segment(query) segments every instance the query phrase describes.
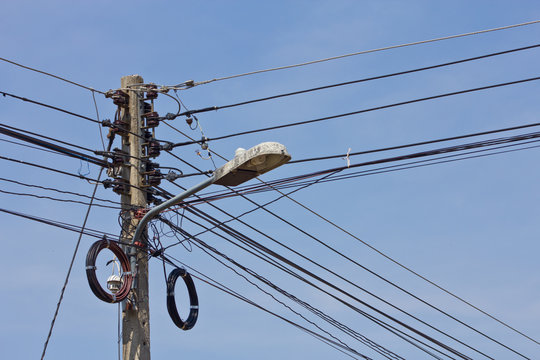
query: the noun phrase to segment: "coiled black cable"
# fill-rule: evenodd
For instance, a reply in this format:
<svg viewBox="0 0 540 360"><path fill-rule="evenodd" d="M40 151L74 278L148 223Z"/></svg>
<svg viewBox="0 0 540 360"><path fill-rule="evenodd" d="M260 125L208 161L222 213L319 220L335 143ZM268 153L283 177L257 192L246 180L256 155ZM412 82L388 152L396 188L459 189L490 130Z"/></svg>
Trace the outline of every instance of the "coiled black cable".
<svg viewBox="0 0 540 360"><path fill-rule="evenodd" d="M108 303L116 303L125 299L131 289L133 277L132 275L129 258L116 242L111 241L104 237L104 238L93 243L88 252L86 260L86 271L89 284L92 291L99 299ZM119 262L122 269L121 278L123 283L117 293L112 294L102 288L96 276L96 259L101 250L105 249L106 247L115 255Z"/></svg>
<svg viewBox="0 0 540 360"><path fill-rule="evenodd" d="M169 274L167 281L167 308L170 316L176 326L183 330L188 330L194 327L197 320L199 311L198 300L196 289L190 274L184 269L176 268ZM187 287L190 301L190 312L188 318L184 322L179 316L175 301L174 292L176 282L179 276L182 277Z"/></svg>

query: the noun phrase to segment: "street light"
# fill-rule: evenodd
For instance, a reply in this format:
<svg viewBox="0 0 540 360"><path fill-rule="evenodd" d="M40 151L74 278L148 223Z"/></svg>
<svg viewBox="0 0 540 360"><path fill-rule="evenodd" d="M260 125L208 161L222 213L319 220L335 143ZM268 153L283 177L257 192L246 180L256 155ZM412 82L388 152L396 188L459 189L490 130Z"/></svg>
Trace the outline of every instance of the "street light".
<svg viewBox="0 0 540 360"><path fill-rule="evenodd" d="M190 196L214 183L225 186L235 186L247 181L282 165L288 162L291 158L284 145L274 142L265 142L246 150L240 148L236 150L235 157L224 165L216 170L213 175L201 183L166 201L148 211L138 224L131 243L137 243L144 229L150 220L166 209L178 204L184 199Z"/></svg>

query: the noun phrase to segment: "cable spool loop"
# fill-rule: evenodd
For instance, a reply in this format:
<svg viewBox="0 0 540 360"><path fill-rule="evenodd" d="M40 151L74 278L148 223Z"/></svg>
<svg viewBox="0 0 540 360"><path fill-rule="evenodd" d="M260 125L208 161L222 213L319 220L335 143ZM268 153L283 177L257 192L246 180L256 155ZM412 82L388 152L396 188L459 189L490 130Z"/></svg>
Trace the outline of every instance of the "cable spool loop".
<svg viewBox="0 0 540 360"><path fill-rule="evenodd" d="M193 281L189 273L185 269L175 268L169 275L167 281L167 308L171 318L177 327L183 330L188 330L194 327L198 317L199 307L196 289ZM179 276L181 276L185 283L188 291L190 302L190 312L187 319L184 322L179 316L175 300L174 291L176 282Z"/></svg>
<svg viewBox="0 0 540 360"><path fill-rule="evenodd" d="M110 241L104 237L104 238L93 243L88 252L86 260L86 272L90 288L97 298L108 303L116 303L125 299L131 289L133 278L130 266L130 261L125 253L116 242ZM122 269L121 274L122 284L118 291L114 294L112 294L107 291L100 285L96 275L96 260L99 253L107 247L115 255L119 262Z"/></svg>

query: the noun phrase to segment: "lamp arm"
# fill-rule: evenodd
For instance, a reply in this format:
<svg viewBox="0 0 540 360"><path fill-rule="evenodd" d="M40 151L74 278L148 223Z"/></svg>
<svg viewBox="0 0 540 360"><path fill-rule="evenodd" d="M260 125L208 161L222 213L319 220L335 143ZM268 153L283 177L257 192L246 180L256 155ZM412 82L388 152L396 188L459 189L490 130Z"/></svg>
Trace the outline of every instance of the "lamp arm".
<svg viewBox="0 0 540 360"><path fill-rule="evenodd" d="M161 212L175 205L179 204L182 200L207 187L215 182L215 177L211 175L211 177L178 195L166 201L161 204L156 206L147 212L143 218L141 219L136 228L135 233L132 239L132 244L138 242L146 225L156 216Z"/></svg>

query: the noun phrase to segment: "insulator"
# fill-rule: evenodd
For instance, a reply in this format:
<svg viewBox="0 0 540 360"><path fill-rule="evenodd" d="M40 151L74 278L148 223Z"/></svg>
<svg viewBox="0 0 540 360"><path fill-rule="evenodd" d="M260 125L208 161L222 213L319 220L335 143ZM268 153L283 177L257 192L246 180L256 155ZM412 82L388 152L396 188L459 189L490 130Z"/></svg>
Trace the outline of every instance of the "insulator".
<svg viewBox="0 0 540 360"><path fill-rule="evenodd" d="M152 186L157 186L160 184L163 177L161 172L159 171L161 170L155 169L157 170L153 170L151 174L148 174L147 179L147 185Z"/></svg>
<svg viewBox="0 0 540 360"><path fill-rule="evenodd" d="M117 148L116 147L113 151L112 160L112 164L114 167L118 167L126 164L127 162L127 154L123 151Z"/></svg>
<svg viewBox="0 0 540 360"><path fill-rule="evenodd" d="M128 194L129 192L129 188L127 180L126 180L122 178L118 178L114 180L112 184L113 190L116 193L121 195L122 194Z"/></svg>
<svg viewBox="0 0 540 360"><path fill-rule="evenodd" d="M151 140L153 141L149 141L148 146L148 154L146 154L150 157L156 157L160 155L160 153L161 147L159 142L155 140Z"/></svg>
<svg viewBox="0 0 540 360"><path fill-rule="evenodd" d="M116 90L111 92L107 92L105 96L111 98L112 98L114 104L121 107L128 107L129 103L129 95L126 93L120 90Z"/></svg>
<svg viewBox="0 0 540 360"><path fill-rule="evenodd" d="M148 89L146 94L146 98L150 100L155 99L158 97L158 94L156 90L157 89L157 85L153 84L151 84L146 86L147 90Z"/></svg>
<svg viewBox="0 0 540 360"><path fill-rule="evenodd" d="M111 127L111 130L112 132L122 136L127 136L128 134L127 130L128 128L128 123L121 121L120 119L116 119Z"/></svg>
<svg viewBox="0 0 540 360"><path fill-rule="evenodd" d="M142 112L144 113L148 113L152 112L152 105L150 103L144 102L143 103Z"/></svg>
<svg viewBox="0 0 540 360"><path fill-rule="evenodd" d="M159 167L159 164L154 162L149 161L147 162L146 163L146 172L150 172L153 171Z"/></svg>
<svg viewBox="0 0 540 360"><path fill-rule="evenodd" d="M150 112L143 114L142 117L146 118L146 127L150 128L157 127L159 124L159 116L157 112Z"/></svg>
<svg viewBox="0 0 540 360"><path fill-rule="evenodd" d="M153 136L152 132L148 130L144 130L142 136L144 139L148 141L152 139L153 137Z"/></svg>

